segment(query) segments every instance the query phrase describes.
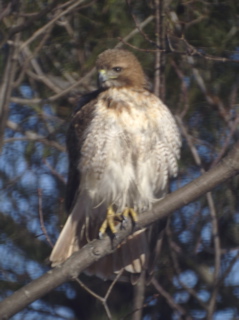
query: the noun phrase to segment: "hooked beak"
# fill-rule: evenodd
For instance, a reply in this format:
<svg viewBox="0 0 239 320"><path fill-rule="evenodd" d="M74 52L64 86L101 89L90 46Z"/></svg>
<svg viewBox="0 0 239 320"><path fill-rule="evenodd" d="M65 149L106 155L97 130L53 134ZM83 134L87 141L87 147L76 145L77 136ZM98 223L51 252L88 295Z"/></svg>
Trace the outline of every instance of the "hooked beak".
<svg viewBox="0 0 239 320"><path fill-rule="evenodd" d="M98 77L100 85L108 80L108 77L105 69L100 69L98 75Z"/></svg>

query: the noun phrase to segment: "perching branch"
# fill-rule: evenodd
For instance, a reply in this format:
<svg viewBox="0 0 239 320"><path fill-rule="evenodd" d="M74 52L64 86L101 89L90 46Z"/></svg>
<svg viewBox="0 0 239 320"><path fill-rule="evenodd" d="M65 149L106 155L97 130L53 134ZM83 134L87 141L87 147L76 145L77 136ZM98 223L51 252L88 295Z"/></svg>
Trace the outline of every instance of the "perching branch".
<svg viewBox="0 0 239 320"><path fill-rule="evenodd" d="M53 289L67 281L77 278L81 272L93 263L116 249L118 245L132 233L132 225L130 221L126 224L125 229L118 232L117 236L112 242L109 237L102 240L94 240L86 245L78 252L74 254L64 263L59 267L54 268L39 278L33 281L17 291L0 303L0 320L8 319L34 301L40 298ZM229 154L216 166L201 176L158 202L151 211L146 214L141 216L134 231L149 225L167 216L172 212L197 199L220 184L239 173L239 144L237 144Z"/></svg>

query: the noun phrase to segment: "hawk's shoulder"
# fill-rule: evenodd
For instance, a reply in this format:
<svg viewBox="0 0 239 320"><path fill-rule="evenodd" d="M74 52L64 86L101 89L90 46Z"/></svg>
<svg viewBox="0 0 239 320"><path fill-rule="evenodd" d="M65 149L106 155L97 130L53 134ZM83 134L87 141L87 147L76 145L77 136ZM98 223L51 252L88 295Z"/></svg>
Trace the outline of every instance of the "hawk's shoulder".
<svg viewBox="0 0 239 320"><path fill-rule="evenodd" d="M79 111L87 104L91 102L98 97L99 94L104 91L104 89L100 89L102 88L95 90L89 93L87 93L81 96L77 102L77 105L73 113L74 116L78 111Z"/></svg>

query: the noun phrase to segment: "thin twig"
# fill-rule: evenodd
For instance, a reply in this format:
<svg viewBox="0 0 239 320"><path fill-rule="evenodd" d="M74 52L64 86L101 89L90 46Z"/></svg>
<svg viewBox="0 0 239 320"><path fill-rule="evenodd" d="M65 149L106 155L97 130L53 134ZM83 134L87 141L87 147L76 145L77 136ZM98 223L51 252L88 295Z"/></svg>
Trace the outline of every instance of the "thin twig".
<svg viewBox="0 0 239 320"><path fill-rule="evenodd" d="M42 231L45 236L47 240L47 241L52 248L54 247L54 246L49 236L45 227L43 215L42 208L42 190L40 189L38 189L38 198L39 210L40 224Z"/></svg>
<svg viewBox="0 0 239 320"><path fill-rule="evenodd" d="M92 290L88 287L78 278L77 278L75 279L74 279L81 287L91 295L97 299L98 300L102 302L103 302L104 298L99 295Z"/></svg>
<svg viewBox="0 0 239 320"><path fill-rule="evenodd" d="M81 4L85 2L85 0L79 0L77 1L72 1L72 5L68 7L63 11L59 11L61 12L58 14L51 20L47 23L41 28L34 32L32 36L25 41L25 42L21 44L20 48L20 52L24 47L28 46L31 42L35 40L43 33L53 24L63 16L70 13L70 12L74 10Z"/></svg>
<svg viewBox="0 0 239 320"><path fill-rule="evenodd" d="M145 270L143 270L140 275L138 280L134 287L134 295L133 308L134 312L132 318L132 320L141 320L142 318L143 309L145 292L145 287L146 283L145 282L146 274Z"/></svg>
<svg viewBox="0 0 239 320"><path fill-rule="evenodd" d="M165 298L169 305L179 313L182 315L187 316L186 320L192 320L191 316L189 316L186 310L174 301L172 296L161 286L155 277L153 277L151 282L157 291Z"/></svg>
<svg viewBox="0 0 239 320"><path fill-rule="evenodd" d="M227 151L230 145L230 143L232 140L233 135L235 134L238 129L239 120L239 116L238 114L232 125L230 129L230 131L226 138L222 147L219 153L212 163L210 167L212 167L214 166L220 161Z"/></svg>
<svg viewBox="0 0 239 320"><path fill-rule="evenodd" d="M36 47L34 51L30 56L29 54L23 63L20 73L14 83L14 88L16 88L19 86L23 79L27 69L31 60L31 59L35 58L45 44L46 42L49 38L51 31L52 27L48 28L46 32L44 33L42 38L38 45ZM20 58L19 56L19 61L21 65L21 63ZM30 52L29 48L28 51L29 52Z"/></svg>
<svg viewBox="0 0 239 320"><path fill-rule="evenodd" d="M146 41L156 46L157 46L157 43L149 38L147 34L142 30L142 26L137 20L135 16L132 12L133 11L131 7L130 2L129 0L126 0L128 7L129 7L131 16L134 21L134 23L136 27L138 30L138 31L143 37Z"/></svg>
<svg viewBox="0 0 239 320"><path fill-rule="evenodd" d="M173 267L178 277L177 276L177 280L184 290L188 292L191 296L195 298L200 305L207 311L208 309L207 305L200 299L194 289L187 286L180 280L180 277L179 277L182 272L179 266L177 255L182 254L181 250L180 253L177 249L177 247L175 251L175 244L173 240L173 236L169 224L168 225L166 229L167 238L169 242L169 245L171 250L169 251L171 259L173 263Z"/></svg>
<svg viewBox="0 0 239 320"><path fill-rule="evenodd" d="M160 50L155 51L155 62L154 83L154 94L159 97L164 101L165 97L165 70L164 72L165 61L164 57L163 52L165 40L164 29L163 0L154 0L155 10L155 29L156 45Z"/></svg>
<svg viewBox="0 0 239 320"><path fill-rule="evenodd" d="M118 38L122 43L131 48L141 52L150 52L154 53L158 51L165 52L167 51L164 49L143 49L133 45L124 40L123 38L119 37Z"/></svg>
<svg viewBox="0 0 239 320"><path fill-rule="evenodd" d="M3 146L3 140L4 132L6 125L8 114L10 99L12 93L17 67L17 57L19 53L20 34L17 34L14 38L13 43L12 41L9 45L9 52L6 67L2 78L0 90L1 101L0 102L0 153ZM22 19L18 17L17 22L18 23L16 24L21 23Z"/></svg>
<svg viewBox="0 0 239 320"><path fill-rule="evenodd" d="M6 125L7 125L7 127L15 131L21 132L24 136L23 137L15 138L9 138L4 140L4 143L9 143L17 141L38 141L46 145L53 147L62 152L65 152L66 150L65 146L63 146L56 142L57 141L50 140L46 137L38 134L33 131L29 130L23 131L21 127L16 123L9 120Z"/></svg>
<svg viewBox="0 0 239 320"><path fill-rule="evenodd" d="M230 262L229 266L227 268L224 272L222 276L221 277L218 282L218 286L222 284L226 277L228 276L236 262L238 261L239 257L239 248L235 249L238 251L237 253Z"/></svg>
<svg viewBox="0 0 239 320"><path fill-rule="evenodd" d="M170 62L176 73L178 77L181 81L181 94L182 98L184 101L184 107L180 114L181 119L183 119L183 118L186 114L189 109L189 102L188 91L187 87L185 83L185 76L181 70L179 68L174 60L171 60Z"/></svg>
<svg viewBox="0 0 239 320"><path fill-rule="evenodd" d="M114 286L121 276L124 270L122 269L121 269L116 276L109 287L105 296L104 299L107 300Z"/></svg>
<svg viewBox="0 0 239 320"><path fill-rule="evenodd" d="M116 276L110 285L104 297L101 296L96 293L88 287L78 278L75 279L76 282L85 290L91 295L101 302L104 308L106 313L109 320L113 319L112 318L110 311L108 307L107 301L112 290L114 286L121 276L124 270L122 268L117 274Z"/></svg>
<svg viewBox="0 0 239 320"><path fill-rule="evenodd" d="M60 181L64 184L66 184L66 179L55 170L45 158L42 160L43 162L53 175Z"/></svg>
<svg viewBox="0 0 239 320"><path fill-rule="evenodd" d="M206 195L207 200L210 211L211 218L212 224L212 233L214 245L215 260L214 261L214 269L213 280L214 284L210 300L208 304L208 309L207 320L211 320L215 309L216 301L218 290L217 282L219 277L221 260L221 255L220 250L221 252L220 240L218 230L218 224L216 211L214 202L212 197L212 193L208 192ZM177 117L177 121L179 124L182 132L187 142L193 156L196 164L201 167L201 172L205 174L205 170L203 169L201 160L199 155L191 140L190 136L188 135L184 125L179 117Z"/></svg>
<svg viewBox="0 0 239 320"><path fill-rule="evenodd" d="M154 18L154 16L152 15L148 17L143 21L139 24L137 24L137 27L131 31L128 35L123 38L120 38L120 42L114 47L117 48L118 48L122 46L122 43L127 43L128 39L129 40L135 35L140 32L142 33L143 32L143 28L149 24Z"/></svg>
<svg viewBox="0 0 239 320"><path fill-rule="evenodd" d="M57 4L57 2L60 0L53 0L49 5L45 6L43 10L39 12L37 12L27 20L24 19L24 21L22 23L11 28L8 35L8 38L11 38L14 34L19 33L34 24L35 24L36 21L42 17L46 16L46 14L52 10ZM25 17L27 16L23 13L20 13L19 16L21 17Z"/></svg>
<svg viewBox="0 0 239 320"><path fill-rule="evenodd" d="M169 31L167 35L167 36L169 47L171 52L183 55L185 55L193 57L194 56L198 56L206 60L224 62L222 63L229 62L234 62L239 63L239 59L234 59L230 58L213 56L206 53L200 48L197 48L190 44L189 43L184 36L179 38L180 37L173 36L173 38ZM172 38L177 41L180 42L182 42L186 48L186 50L184 51L179 51L175 49L174 48L171 40Z"/></svg>
<svg viewBox="0 0 239 320"><path fill-rule="evenodd" d="M141 309L148 308L146 307L150 306L151 302L154 301L156 300L154 299L158 299L160 295L159 293L156 294L150 295L152 296L148 299L147 297L147 303L144 303L141 308ZM119 319L121 320L125 320L130 318L131 320L131 317L134 313L138 311L138 309L135 309L125 315L121 318Z"/></svg>

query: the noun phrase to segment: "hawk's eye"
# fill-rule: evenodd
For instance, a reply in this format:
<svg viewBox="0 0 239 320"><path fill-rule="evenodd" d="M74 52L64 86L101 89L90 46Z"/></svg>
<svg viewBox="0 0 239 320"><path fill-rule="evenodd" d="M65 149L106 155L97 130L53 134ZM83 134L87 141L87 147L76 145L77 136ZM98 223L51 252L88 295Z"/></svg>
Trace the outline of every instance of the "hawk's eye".
<svg viewBox="0 0 239 320"><path fill-rule="evenodd" d="M115 67L111 69L115 70L113 71L119 72L123 69L120 67Z"/></svg>

